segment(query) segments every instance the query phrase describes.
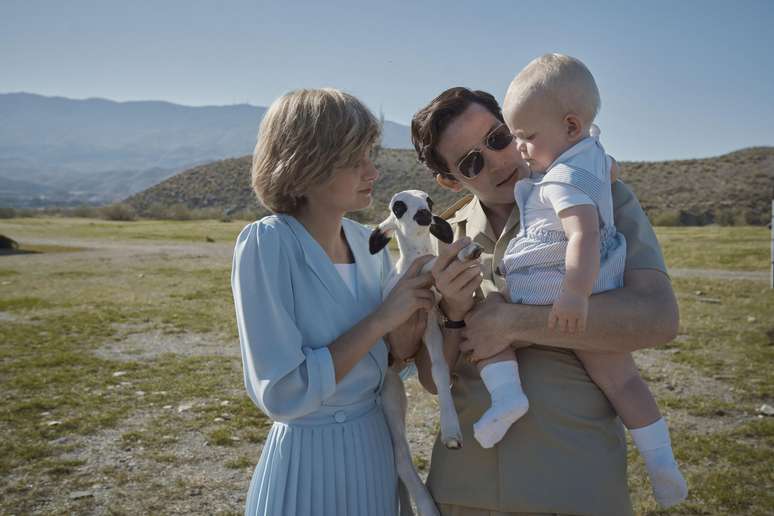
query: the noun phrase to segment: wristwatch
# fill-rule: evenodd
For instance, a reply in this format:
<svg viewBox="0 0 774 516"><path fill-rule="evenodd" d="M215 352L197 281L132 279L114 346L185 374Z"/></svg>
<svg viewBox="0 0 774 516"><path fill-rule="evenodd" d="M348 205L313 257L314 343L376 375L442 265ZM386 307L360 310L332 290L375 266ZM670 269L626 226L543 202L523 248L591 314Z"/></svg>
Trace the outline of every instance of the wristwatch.
<svg viewBox="0 0 774 516"><path fill-rule="evenodd" d="M464 320L452 320L444 316L443 319L443 326L448 329L460 329L465 327L466 325Z"/></svg>

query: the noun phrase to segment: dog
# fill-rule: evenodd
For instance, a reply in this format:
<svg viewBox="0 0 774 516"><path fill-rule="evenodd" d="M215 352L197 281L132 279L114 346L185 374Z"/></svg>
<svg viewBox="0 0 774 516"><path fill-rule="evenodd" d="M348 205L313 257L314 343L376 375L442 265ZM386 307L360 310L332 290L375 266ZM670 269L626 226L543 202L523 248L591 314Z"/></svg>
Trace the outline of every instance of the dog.
<svg viewBox="0 0 774 516"><path fill-rule="evenodd" d="M370 253L374 254L382 250L395 235L401 255L387 281L383 293L384 299L417 257L434 253L431 235L449 245L453 240L453 230L445 220L432 214L433 203L427 193L417 190L407 190L395 194L390 201L390 215L373 230L369 240ZM414 500L421 516L435 516L439 514L435 502L414 468L405 430L406 396L403 383L397 371L389 369L385 377L382 400L385 415L393 443L397 474L405 489L400 490L401 514L411 514L411 504L406 498L409 494ZM452 400L450 388L450 372L443 353L443 338L439 324L440 319L436 306L427 314L427 324L423 338L432 362L432 377L437 389L440 406L441 440L447 448L456 449L462 447L462 435L457 414ZM457 258L464 261L477 259L483 250L478 244L471 243L458 253ZM435 257L423 267L422 272L430 271L435 261ZM436 304L440 296L436 291Z"/></svg>

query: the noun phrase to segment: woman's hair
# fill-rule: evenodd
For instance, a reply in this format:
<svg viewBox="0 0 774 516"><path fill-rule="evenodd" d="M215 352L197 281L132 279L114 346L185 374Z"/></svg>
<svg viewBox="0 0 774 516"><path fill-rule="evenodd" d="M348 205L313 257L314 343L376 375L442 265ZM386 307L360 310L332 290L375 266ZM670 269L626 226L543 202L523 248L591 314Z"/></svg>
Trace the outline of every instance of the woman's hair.
<svg viewBox="0 0 774 516"><path fill-rule="evenodd" d="M333 176L335 168L355 165L378 140L380 135L379 123L370 111L355 97L336 89L325 88L321 89L303 89L290 92L274 101L263 118L254 152L251 172L253 188L260 202L270 211L280 213L294 213L305 202L304 195L312 187L325 183Z"/></svg>
<svg viewBox="0 0 774 516"><path fill-rule="evenodd" d="M439 174L450 178L451 173L448 165L436 149L443 131L472 104L479 104L490 112L494 117L503 123L503 117L499 106L496 100L491 94L477 90L473 91L463 87L454 87L444 91L413 116L411 124L411 133L412 141L417 153L418 160L426 165L432 172L434 176Z"/></svg>
<svg viewBox="0 0 774 516"><path fill-rule="evenodd" d="M505 111L510 113L521 105L534 97L541 97L556 106L563 116L571 112L579 116L585 124L591 124L600 110L600 94L592 74L580 60L566 55L554 53L540 56L529 63L512 81L507 91L504 102Z"/></svg>

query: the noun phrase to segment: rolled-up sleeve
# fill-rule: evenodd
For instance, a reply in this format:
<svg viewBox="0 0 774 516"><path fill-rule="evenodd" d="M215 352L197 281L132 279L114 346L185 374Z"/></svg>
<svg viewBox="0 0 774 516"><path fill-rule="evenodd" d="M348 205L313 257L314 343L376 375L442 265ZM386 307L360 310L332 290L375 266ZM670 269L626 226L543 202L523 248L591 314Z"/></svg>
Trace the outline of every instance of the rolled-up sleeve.
<svg viewBox="0 0 774 516"><path fill-rule="evenodd" d="M312 348L304 345L304 338L297 325L294 310L294 287L292 279L290 257L284 249L278 228L263 221L247 225L237 238L233 259L231 279L242 358L245 386L249 396L260 409L273 419L282 421L294 419L316 411L335 391L335 369L328 347Z"/></svg>
<svg viewBox="0 0 774 516"><path fill-rule="evenodd" d="M616 228L625 236L627 252L625 270L641 269L656 269L666 274L667 270L662 252L653 228L635 195L628 186L619 180L613 183L614 217Z"/></svg>

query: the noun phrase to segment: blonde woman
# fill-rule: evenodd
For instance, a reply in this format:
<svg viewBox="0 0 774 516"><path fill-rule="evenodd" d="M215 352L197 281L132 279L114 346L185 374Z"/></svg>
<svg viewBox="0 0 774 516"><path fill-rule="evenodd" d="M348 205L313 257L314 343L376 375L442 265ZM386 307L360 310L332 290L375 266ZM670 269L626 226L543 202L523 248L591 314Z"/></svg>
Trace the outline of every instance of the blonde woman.
<svg viewBox="0 0 774 516"><path fill-rule="evenodd" d="M378 123L368 109L352 96L334 89L292 91L275 101L264 118L253 158L252 183L259 200L274 214L246 226L238 237L233 258L232 283L247 394L273 422L250 485L245 512L249 515L397 515L396 479L392 445L379 400L389 352L399 359L414 353L423 327L421 312L432 307L431 274L417 274L427 258L417 259L410 272L382 303L381 288L392 266L387 250L372 256L368 249L369 229L344 217L345 213L369 207L378 173L368 155L380 136Z"/></svg>

